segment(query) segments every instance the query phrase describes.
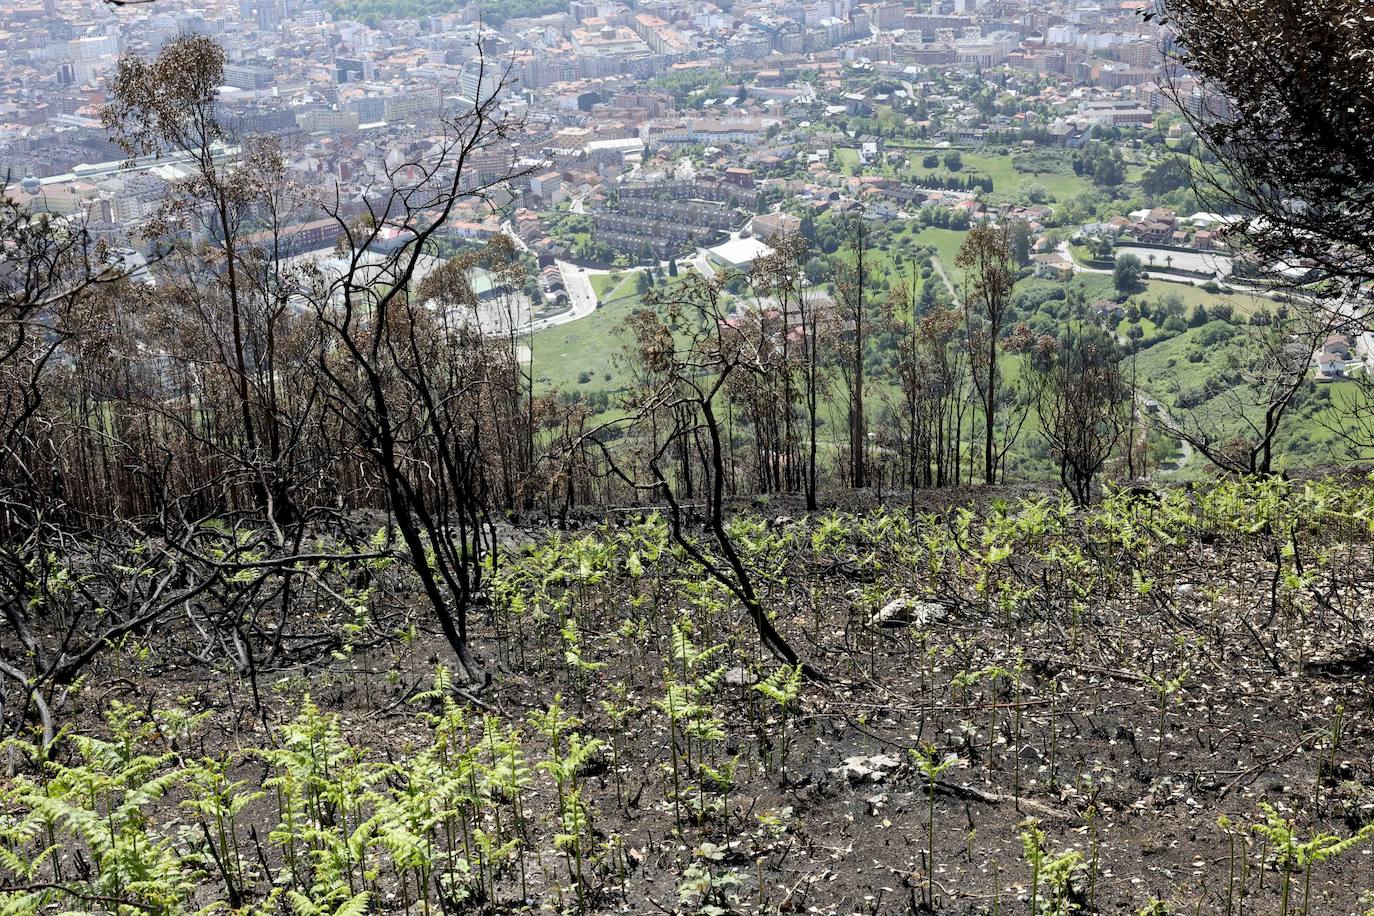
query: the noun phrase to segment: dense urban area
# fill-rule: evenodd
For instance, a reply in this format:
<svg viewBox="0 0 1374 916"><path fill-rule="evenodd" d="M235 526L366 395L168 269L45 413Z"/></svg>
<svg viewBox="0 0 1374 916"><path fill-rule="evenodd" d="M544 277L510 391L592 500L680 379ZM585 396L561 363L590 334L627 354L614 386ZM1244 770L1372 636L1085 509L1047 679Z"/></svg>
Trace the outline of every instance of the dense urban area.
<svg viewBox="0 0 1374 916"><path fill-rule="evenodd" d="M1374 18L1359 0L147 0L0 0L0 913L198 914L734 913L1220 916L1374 914L1374 323Z"/></svg>
<svg viewBox="0 0 1374 916"><path fill-rule="evenodd" d="M1169 59L1171 33L1139 15L1142 4L738 4L450 4L426 9L402 3L10 6L0 41L7 61L0 87L0 149L17 203L56 214L88 214L87 229L139 264L153 246L137 232L196 166L184 150L129 158L101 121L120 55L153 52L175 35L205 35L224 48L216 113L228 129L213 141L213 157L232 163L250 135L279 137L283 181L316 195L242 235L284 260L311 257L337 269L338 218L357 219L394 185L394 175L441 142L443 119L489 101L509 126L500 143L485 143L464 162L464 187L491 190L455 202L419 268L504 234L528 262L517 290L476 272L477 295L502 302L485 316L528 335L534 384L604 413L625 389L626 377L607 357L620 348L619 330L649 291L685 273L745 272L787 233L809 240L805 277L820 309L837 300L834 262L852 253L853 222L864 221L867 297L878 303L901 286L920 312L960 302L967 279L955 258L968 227L1000 218L1014 222L1017 283L1006 324L1053 336L1071 319L1104 329L1120 340L1144 410L1174 412L1147 444L1149 465L1196 477L1185 433L1239 410L1227 401L1246 366L1236 318L1261 322L1285 299L1255 277L1276 268L1301 281L1302 261L1276 265L1221 240L1232 214L1211 212L1188 169L1196 142L1188 121L1223 103ZM1313 341L1310 378L1293 397L1292 420L1276 432L1284 467L1300 468L1365 454L1327 409L1374 358L1374 336L1339 325ZM1013 480L1053 476L1046 441L1031 423L1005 456ZM896 353L895 342L874 337L863 357L876 368ZM866 410L877 416L898 394L880 389ZM373 248L399 244L406 234L388 229Z"/></svg>

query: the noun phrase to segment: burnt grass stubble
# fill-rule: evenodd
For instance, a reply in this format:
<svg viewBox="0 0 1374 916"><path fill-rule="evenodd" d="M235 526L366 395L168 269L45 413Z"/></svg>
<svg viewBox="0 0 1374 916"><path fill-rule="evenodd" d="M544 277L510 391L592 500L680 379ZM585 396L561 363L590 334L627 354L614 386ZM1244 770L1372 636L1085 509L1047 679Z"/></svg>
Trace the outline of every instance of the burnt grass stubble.
<svg viewBox="0 0 1374 916"><path fill-rule="evenodd" d="M616 639L632 593L663 588L657 575L582 590L582 651L606 666L571 683L554 622L541 650L528 634L522 661L510 633L476 622L476 653L495 675L489 690L457 697L514 725L561 694L565 709L583 719L582 733L617 740L622 806L606 752L584 776L584 790L597 834L624 836L626 874L601 873L589 909L623 913L693 912L676 890L700 843L721 848L712 870L737 874L730 912L889 913L1027 913L1031 879L1020 832L1034 818L1053 857L1076 849L1083 858L1065 902L1085 912L1137 912L1159 898L1171 913L1224 913L1234 858L1217 818L1226 814L1249 839L1248 913L1278 913L1280 877L1272 850L1260 868L1259 802L1268 802L1304 828L1345 836L1374 819L1374 653L1366 639L1374 612L1374 560L1367 540L1348 543L1319 590L1324 611L1296 620L1274 619L1271 606L1272 552L1262 537L1196 540L1156 556L1151 597L1095 598L1072 624L1053 601L1008 619L951 569L938 582L882 581L887 594L917 594L932 584L941 613L921 626L875 626L861 593L883 578L844 557L796 557L786 565L786 591L759 577L767 605L796 649L830 675L828 683L806 685L792 719L786 767L764 768L763 748L776 752L776 723L746 688L764 660L737 611L711 634L733 633L724 663L733 667L714 700L727 725L726 754L742 755L727 815L675 828L666 719L657 708L669 651L668 624L684 601L668 594L661 625L644 640ZM136 666L112 652L93 665L72 720L77 727L98 735L102 710L112 699L151 709L182 704L210 713L195 753L216 753L270 743L269 731L296 716L305 693L342 720L344 735L379 759L396 760L429 737L410 698L426 690L448 647L417 605L392 610L417 621L420 636L407 642L386 635L384 610L353 657L259 672L263 709L256 711L246 679L192 662L175 629L149 634L150 655ZM1309 906L1312 914L1363 912L1360 895L1374 884L1370 846L1314 869ZM545 851L543 869L529 869L530 900L520 904L513 874L502 879L502 911L532 908L573 899L560 861ZM932 744L941 756L958 755L935 787L932 900L926 904L927 781L910 752ZM1035 487L922 495L923 512L1035 494ZM537 779L526 812L542 841L553 829L555 795L547 779ZM776 501L746 507L783 526L813 524L797 506ZM616 728L598 704L616 681L628 685L629 717ZM507 546L546 540L551 528L507 528ZM1159 681L1187 672L1169 696L1161 746ZM959 672L1016 668L1022 673L960 683ZM546 752L540 734L523 729L531 762ZM584 513L563 537L591 532L598 517ZM873 499L851 494L837 501L846 510L862 511ZM262 765L244 762L235 778L262 779ZM1344 707L1339 744L1332 750L1331 730L1337 706ZM1035 558L1012 560L1034 580ZM844 770L851 758L862 758L866 776Z"/></svg>

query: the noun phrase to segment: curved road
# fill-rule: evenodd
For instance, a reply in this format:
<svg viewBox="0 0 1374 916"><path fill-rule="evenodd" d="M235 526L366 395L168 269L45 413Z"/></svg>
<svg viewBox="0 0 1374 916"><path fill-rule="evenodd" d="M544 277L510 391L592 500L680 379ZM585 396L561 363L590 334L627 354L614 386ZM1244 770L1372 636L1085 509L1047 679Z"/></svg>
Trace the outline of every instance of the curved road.
<svg viewBox="0 0 1374 916"><path fill-rule="evenodd" d="M590 281L591 271L565 261L556 261L569 296L570 308L559 314L529 322L523 330L528 333L533 333L580 319L588 316L594 312L598 304L597 296Z"/></svg>
<svg viewBox="0 0 1374 916"><path fill-rule="evenodd" d="M1158 421L1158 425L1168 435L1175 439L1179 446L1179 460L1170 468L1162 468L1158 471L1171 474L1178 472L1194 458L1196 453L1188 440L1178 433L1179 425L1161 402L1154 400L1156 406L1153 412ZM1142 394L1137 394L1136 399L1147 414L1151 412L1146 407L1146 402L1152 400Z"/></svg>

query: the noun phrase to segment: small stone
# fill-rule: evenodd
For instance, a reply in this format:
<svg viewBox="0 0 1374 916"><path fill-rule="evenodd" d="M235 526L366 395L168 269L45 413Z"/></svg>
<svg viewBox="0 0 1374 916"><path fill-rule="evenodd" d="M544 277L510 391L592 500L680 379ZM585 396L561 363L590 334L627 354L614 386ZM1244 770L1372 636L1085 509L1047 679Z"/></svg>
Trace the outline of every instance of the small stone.
<svg viewBox="0 0 1374 916"><path fill-rule="evenodd" d="M830 770L832 774L841 776L853 783L868 781L876 783L882 781L901 768L901 761L894 757L882 754L870 756L855 756L847 758L841 766Z"/></svg>
<svg viewBox="0 0 1374 916"><path fill-rule="evenodd" d="M918 601L905 596L894 599L869 618L869 625L895 628L909 625L924 626L943 617L947 609L939 603L928 601Z"/></svg>

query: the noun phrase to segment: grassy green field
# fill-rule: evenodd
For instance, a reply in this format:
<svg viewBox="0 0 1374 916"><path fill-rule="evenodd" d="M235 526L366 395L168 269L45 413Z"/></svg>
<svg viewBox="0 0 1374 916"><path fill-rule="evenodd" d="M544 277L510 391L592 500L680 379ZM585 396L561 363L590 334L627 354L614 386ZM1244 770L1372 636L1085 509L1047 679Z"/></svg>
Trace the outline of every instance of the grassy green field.
<svg viewBox="0 0 1374 916"><path fill-rule="evenodd" d="M626 371L620 359L625 343L623 329L629 316L641 305L634 272L595 275L590 279L601 303L591 317L537 333L531 343L537 388L591 397L602 391L613 397L626 384ZM1135 358L1134 374L1143 390L1172 408L1180 394L1201 391L1209 382L1216 386L1229 367L1242 362L1244 333L1216 320L1161 341L1158 323L1144 318L1138 322L1148 346ZM1353 395L1353 384L1305 385L1278 441L1288 466L1298 468L1344 457L1339 436L1329 428L1341 405ZM921 226L913 221L892 232L882 247L875 246L868 254L874 277L891 284L910 277L911 252L918 246L931 246L954 283L961 283L961 273L953 264L967 232ZM1230 292L1213 293L1194 285L1151 279L1134 298L1154 304L1176 296L1189 315L1198 307L1227 302L1240 318L1268 300ZM1022 440L1010 455L1013 475L1041 477L1050 472L1034 414L1025 423ZM870 380L870 400L876 417L886 409L900 409L901 399L893 374L881 369ZM1116 295L1111 274L1080 273L1069 282L1088 302ZM824 409L823 451L838 456L842 444L831 439L844 427L839 397ZM1202 403L1199 414L1222 427L1241 421L1223 416L1221 404ZM1023 368L1020 357L1008 357L1003 366L1004 381L1013 386ZM1184 477L1205 474L1205 461L1197 457L1181 472ZM1018 285L1018 290L1051 282L1031 278ZM1131 324L1124 321L1116 327L1124 337ZM940 283L934 273L920 283Z"/></svg>
<svg viewBox="0 0 1374 916"><path fill-rule="evenodd" d="M1218 361L1238 349L1239 343L1233 338L1221 343L1211 343L1217 336L1229 330L1223 322L1211 322L1207 325L1189 330L1140 352L1136 358L1136 368L1140 382L1155 397L1167 404L1172 404L1180 393L1200 388L1218 371Z"/></svg>
<svg viewBox="0 0 1374 916"><path fill-rule="evenodd" d="M630 275L621 279L607 298L598 289L599 307L589 316L570 323L542 330L534 335L531 348L536 387L543 389L559 388L567 392L581 391L585 395L597 389L615 391L623 385L618 357L625 344L621 329L641 302L633 292L634 277ZM595 289L599 280L609 281L608 274L591 278ZM630 295L618 295L620 289L627 284ZM584 372L590 375L588 382L581 381Z"/></svg>
<svg viewBox="0 0 1374 916"><path fill-rule="evenodd" d="M937 255L951 281L958 284L962 277L962 272L955 264L955 259L967 233L966 231L926 227L915 234L914 238L918 244L934 246L937 250Z"/></svg>
<svg viewBox="0 0 1374 916"><path fill-rule="evenodd" d="M1135 324L1138 324L1143 334L1143 339L1148 341L1160 333L1160 326L1155 322L1148 318L1141 317ZM1117 324L1116 331L1120 336L1126 336L1133 323L1124 319Z"/></svg>
<svg viewBox="0 0 1374 916"><path fill-rule="evenodd" d="M1079 266L1088 267L1094 267L1093 260L1093 254L1087 246L1076 244L1070 244L1068 247L1070 253L1074 260Z"/></svg>
<svg viewBox="0 0 1374 916"><path fill-rule="evenodd" d="M1255 403L1247 406L1242 417L1236 414L1237 405L1246 403L1223 395L1204 400L1188 410L1175 407L1179 397L1200 392L1211 382L1214 391L1244 393L1243 383L1227 374L1232 363L1243 363L1246 343L1245 333L1221 321L1213 321L1142 350L1135 359L1135 374L1142 389L1165 404L1179 421L1189 414L1222 437L1227 433L1246 433L1249 423L1259 423L1262 408ZM1321 383L1309 380L1298 391L1275 440L1281 467L1303 468L1353 457L1371 457L1350 452L1338 429L1350 420L1350 403L1360 394L1355 382ZM1205 473L1205 463L1200 459L1188 471L1193 476Z"/></svg>
<svg viewBox="0 0 1374 916"><path fill-rule="evenodd" d="M1264 306L1273 307L1272 300L1256 295L1228 291L1210 292L1200 286L1187 283L1151 279L1146 282L1146 292L1136 295L1149 299L1161 299L1171 295L1179 297L1190 312L1200 304L1209 308L1223 302L1231 305L1237 314L1248 315Z"/></svg>
<svg viewBox="0 0 1374 916"><path fill-rule="evenodd" d="M933 150L912 150L908 158L908 175L921 176L932 173L945 178L956 176L963 177L992 178L995 194L1016 197L1031 185L1040 185L1054 201L1064 201L1093 188L1091 182L1071 172L1022 172L1014 167L1011 153L983 153L961 150L962 168L956 172L949 171L943 164L944 152ZM924 167L922 160L930 153L937 153L942 159L935 169Z"/></svg>
<svg viewBox="0 0 1374 916"><path fill-rule="evenodd" d="M613 272L609 274L592 274L589 279L600 305L609 304L620 299L634 295L636 279L636 274L632 272Z"/></svg>
<svg viewBox="0 0 1374 916"><path fill-rule="evenodd" d="M838 147L831 150L832 164L836 169L850 175L857 174L859 169L859 149L847 147Z"/></svg>
<svg viewBox="0 0 1374 916"><path fill-rule="evenodd" d="M558 388L568 393L580 391L585 395L599 389L615 393L624 383L620 357L626 342L623 330L629 317L642 306L642 298L637 290L638 272L622 271L608 274L593 274L589 279L598 299L597 309L589 316L570 323L545 329L534 334L531 346L536 387L545 390Z"/></svg>
<svg viewBox="0 0 1374 916"><path fill-rule="evenodd" d="M1273 306L1271 301L1262 297L1229 291L1213 292L1189 283L1155 279L1148 279L1134 297L1147 300L1162 300L1170 296L1178 296L1190 314L1198 305L1212 306L1222 302L1230 304L1238 315L1247 315L1265 305ZM872 251L876 270L882 275L890 272L891 252L908 236L918 246L932 246L951 281L957 285L961 283L963 274L955 263L960 248L966 236L966 231L929 227L919 228L914 224L909 224L893 234L892 243L887 249ZM1111 274L1080 273L1070 282L1090 300L1115 296L1116 292Z"/></svg>

